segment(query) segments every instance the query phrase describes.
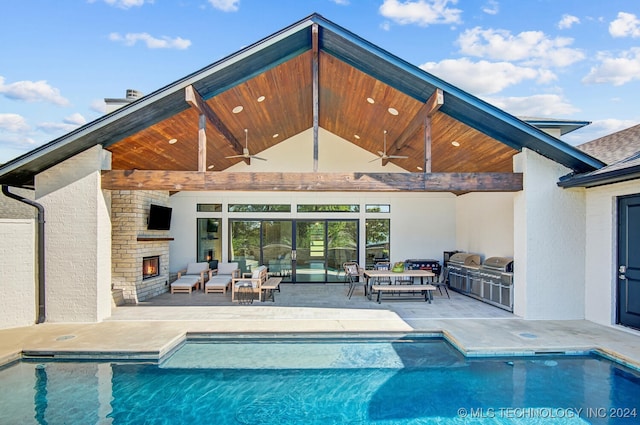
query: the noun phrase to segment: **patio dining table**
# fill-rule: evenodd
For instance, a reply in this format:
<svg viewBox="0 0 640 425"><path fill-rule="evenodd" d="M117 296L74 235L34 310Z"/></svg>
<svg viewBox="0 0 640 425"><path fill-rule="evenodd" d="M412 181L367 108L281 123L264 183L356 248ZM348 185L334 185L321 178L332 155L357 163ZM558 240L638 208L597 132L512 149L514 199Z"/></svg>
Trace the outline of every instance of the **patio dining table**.
<svg viewBox="0 0 640 425"><path fill-rule="evenodd" d="M365 278L365 287L364 291L366 296L371 300L371 288L372 280L376 278L414 278L419 277L421 285L425 285L424 278L432 278L436 276L432 271L416 269L418 270L405 270L402 272L394 272L390 270L364 270L363 274Z"/></svg>

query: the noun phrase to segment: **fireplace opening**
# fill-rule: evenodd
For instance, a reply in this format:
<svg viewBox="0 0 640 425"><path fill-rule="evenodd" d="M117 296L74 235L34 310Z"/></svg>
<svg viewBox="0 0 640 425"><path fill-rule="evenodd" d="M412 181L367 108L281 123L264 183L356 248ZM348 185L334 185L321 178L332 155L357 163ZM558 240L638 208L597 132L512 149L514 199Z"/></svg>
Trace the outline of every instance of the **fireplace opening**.
<svg viewBox="0 0 640 425"><path fill-rule="evenodd" d="M143 280L159 276L160 272L159 264L160 262L160 256L153 256L151 257L144 257L142 265L142 274Z"/></svg>

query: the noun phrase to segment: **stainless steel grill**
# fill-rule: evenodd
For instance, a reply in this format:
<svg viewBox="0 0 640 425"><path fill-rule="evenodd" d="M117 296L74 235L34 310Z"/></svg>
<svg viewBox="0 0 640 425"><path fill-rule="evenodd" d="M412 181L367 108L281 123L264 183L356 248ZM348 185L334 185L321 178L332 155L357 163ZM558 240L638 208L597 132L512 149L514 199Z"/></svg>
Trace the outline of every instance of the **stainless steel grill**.
<svg viewBox="0 0 640 425"><path fill-rule="evenodd" d="M480 256L479 254L466 253L457 252L451 256L448 261L448 267L449 273L448 278L450 287L455 290L467 294L471 292L471 282L469 274L478 269L481 263Z"/></svg>
<svg viewBox="0 0 640 425"><path fill-rule="evenodd" d="M509 311L513 311L513 259L506 257L489 257L484 262L478 271L475 280L479 289L479 294L474 294L486 302Z"/></svg>

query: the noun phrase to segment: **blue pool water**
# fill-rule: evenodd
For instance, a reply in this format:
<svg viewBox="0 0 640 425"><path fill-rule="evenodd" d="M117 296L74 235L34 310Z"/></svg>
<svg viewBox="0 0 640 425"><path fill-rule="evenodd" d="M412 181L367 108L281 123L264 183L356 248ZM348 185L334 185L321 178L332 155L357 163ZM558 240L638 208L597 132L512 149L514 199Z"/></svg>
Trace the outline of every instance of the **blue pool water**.
<svg viewBox="0 0 640 425"><path fill-rule="evenodd" d="M431 338L327 339L304 340L284 339L251 340L244 338L188 342L163 363L117 362L23 361L0 369L0 424L385 424L439 424L443 423L530 424L597 424L640 423L640 374L597 356L546 356L485 359L466 359L444 340Z"/></svg>

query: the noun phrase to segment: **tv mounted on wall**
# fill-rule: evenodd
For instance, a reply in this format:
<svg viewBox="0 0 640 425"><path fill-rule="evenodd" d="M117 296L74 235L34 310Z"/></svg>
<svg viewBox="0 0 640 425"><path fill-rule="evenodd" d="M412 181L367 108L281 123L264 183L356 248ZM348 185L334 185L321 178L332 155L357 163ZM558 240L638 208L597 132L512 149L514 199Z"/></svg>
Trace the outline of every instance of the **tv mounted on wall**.
<svg viewBox="0 0 640 425"><path fill-rule="evenodd" d="M147 230L170 230L171 217L172 213L172 208L153 204L150 204L149 215Z"/></svg>

